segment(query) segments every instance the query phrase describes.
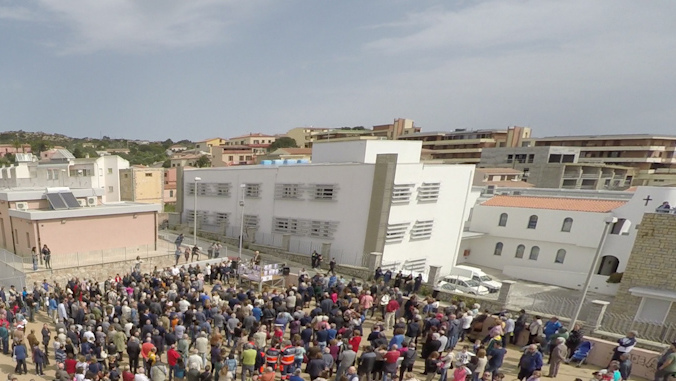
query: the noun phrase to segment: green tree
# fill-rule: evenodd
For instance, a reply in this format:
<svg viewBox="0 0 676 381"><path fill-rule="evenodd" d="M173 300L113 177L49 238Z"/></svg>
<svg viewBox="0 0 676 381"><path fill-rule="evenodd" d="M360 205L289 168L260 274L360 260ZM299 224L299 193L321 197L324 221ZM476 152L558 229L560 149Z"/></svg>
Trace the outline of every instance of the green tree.
<svg viewBox="0 0 676 381"><path fill-rule="evenodd" d="M274 141L268 148L268 152L272 152L277 149L282 148L296 148L298 147L297 143L293 138L287 137L282 137Z"/></svg>
<svg viewBox="0 0 676 381"><path fill-rule="evenodd" d="M171 166L171 160L169 159L167 159L163 162L162 167L165 168L170 168Z"/></svg>
<svg viewBox="0 0 676 381"><path fill-rule="evenodd" d="M201 155L195 163L196 166L200 168L206 167L210 167L211 166L211 162L207 155Z"/></svg>

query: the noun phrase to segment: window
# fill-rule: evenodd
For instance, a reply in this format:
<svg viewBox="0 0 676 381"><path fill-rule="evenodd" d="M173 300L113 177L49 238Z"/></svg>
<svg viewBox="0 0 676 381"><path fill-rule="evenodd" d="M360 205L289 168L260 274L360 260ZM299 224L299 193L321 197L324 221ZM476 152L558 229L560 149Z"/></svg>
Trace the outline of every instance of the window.
<svg viewBox="0 0 676 381"><path fill-rule="evenodd" d="M572 227L573 221L573 219L568 217L564 219L563 222L561 230L563 232L570 232Z"/></svg>
<svg viewBox="0 0 676 381"><path fill-rule="evenodd" d="M311 237L326 238L332 238L335 230L336 230L337 222L321 221L310 221L310 225L309 234Z"/></svg>
<svg viewBox="0 0 676 381"><path fill-rule="evenodd" d="M540 249L538 246L533 246L530 251L529 258L529 260L532 260L537 261L539 255Z"/></svg>
<svg viewBox="0 0 676 381"><path fill-rule="evenodd" d="M499 225L497 226L505 227L507 223L508 218L508 214L506 213L502 213L499 218Z"/></svg>
<svg viewBox="0 0 676 381"><path fill-rule="evenodd" d="M433 226L433 220L417 220L411 230L411 239L428 239L431 237Z"/></svg>
<svg viewBox="0 0 676 381"><path fill-rule="evenodd" d="M527 159L527 163L533 163L534 161L534 154L529 154Z"/></svg>
<svg viewBox="0 0 676 381"><path fill-rule="evenodd" d="M153 177L153 173L145 173L145 177Z"/></svg>
<svg viewBox="0 0 676 381"><path fill-rule="evenodd" d="M560 163L561 161L561 155L559 154L551 154L548 159L548 163Z"/></svg>
<svg viewBox="0 0 676 381"><path fill-rule="evenodd" d="M31 248L31 245L29 232L26 232L26 239L27 247L30 248Z"/></svg>
<svg viewBox="0 0 676 381"><path fill-rule="evenodd" d="M273 221L273 231L278 233L282 233L295 234L298 230L298 219L282 218L275 217Z"/></svg>
<svg viewBox="0 0 676 381"><path fill-rule="evenodd" d="M515 257L516 258L520 259L523 258L525 250L525 246L521 244L519 245L518 245L516 250Z"/></svg>
<svg viewBox="0 0 676 381"><path fill-rule="evenodd" d="M113 174L113 169L111 168L107 168L107 173L109 174Z"/></svg>
<svg viewBox="0 0 676 381"><path fill-rule="evenodd" d="M413 184L395 184L393 188L392 203L409 203L412 193Z"/></svg>
<svg viewBox="0 0 676 381"><path fill-rule="evenodd" d="M248 215L246 214L242 217L244 217L244 227L247 228L256 228L256 230L259 226L259 217L256 215Z"/></svg>
<svg viewBox="0 0 676 381"><path fill-rule="evenodd" d="M404 237L410 223L399 223L395 224L388 224L386 232L386 237L385 239L386 243L397 242L402 241Z"/></svg>
<svg viewBox="0 0 676 381"><path fill-rule="evenodd" d="M295 199L297 200L302 198L302 191L300 188L300 184L275 184L275 199Z"/></svg>
<svg viewBox="0 0 676 381"><path fill-rule="evenodd" d="M260 196L260 184L246 184L245 189L245 197L248 198L259 198Z"/></svg>
<svg viewBox="0 0 676 381"><path fill-rule="evenodd" d="M538 216L534 215L531 215L528 222L527 228L530 229L536 229L538 220Z"/></svg>
<svg viewBox="0 0 676 381"><path fill-rule="evenodd" d="M599 268L596 275L601 275L608 276L616 272L619 266L619 259L614 256L609 255L607 256L603 256L600 263Z"/></svg>
<svg viewBox="0 0 676 381"><path fill-rule="evenodd" d="M174 197L174 190L170 190L169 195L170 197Z"/></svg>
<svg viewBox="0 0 676 381"><path fill-rule="evenodd" d="M108 186L108 193L113 193L114 191L114 190L113 186Z"/></svg>
<svg viewBox="0 0 676 381"><path fill-rule="evenodd" d="M495 256L501 256L503 247L503 243L501 242L497 242L495 246L494 253Z"/></svg>
<svg viewBox="0 0 676 381"><path fill-rule="evenodd" d="M566 254L566 250L562 249L559 249L556 254L555 261L555 263L559 264L563 264L565 259Z"/></svg>
<svg viewBox="0 0 676 381"><path fill-rule="evenodd" d="M313 199L316 200L335 200L336 187L335 185L325 184L314 184Z"/></svg>
<svg viewBox="0 0 676 381"><path fill-rule="evenodd" d="M640 303L639 308L635 317L635 321L650 323L659 325L663 324L671 308L672 301L668 300L647 297L643 297Z"/></svg>
<svg viewBox="0 0 676 381"><path fill-rule="evenodd" d="M433 183L423 183L418 189L418 196L417 198L419 202L436 202L439 197L440 187L440 183L437 182Z"/></svg>
<svg viewBox="0 0 676 381"><path fill-rule="evenodd" d="M629 230L631 226L631 222L630 221L623 218L619 218L612 226L612 228L610 234L619 235L627 235L629 234Z"/></svg>

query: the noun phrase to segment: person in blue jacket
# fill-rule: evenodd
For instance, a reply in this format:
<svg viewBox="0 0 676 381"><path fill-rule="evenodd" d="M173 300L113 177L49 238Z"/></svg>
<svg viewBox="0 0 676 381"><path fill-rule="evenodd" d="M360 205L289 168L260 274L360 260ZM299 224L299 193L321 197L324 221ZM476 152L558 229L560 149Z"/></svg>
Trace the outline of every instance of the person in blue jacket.
<svg viewBox="0 0 676 381"><path fill-rule="evenodd" d="M16 361L15 373L21 376L21 368L23 368L23 374L27 374L27 364L26 366L27 350L25 344L21 342L17 343L13 350L13 356Z"/></svg>

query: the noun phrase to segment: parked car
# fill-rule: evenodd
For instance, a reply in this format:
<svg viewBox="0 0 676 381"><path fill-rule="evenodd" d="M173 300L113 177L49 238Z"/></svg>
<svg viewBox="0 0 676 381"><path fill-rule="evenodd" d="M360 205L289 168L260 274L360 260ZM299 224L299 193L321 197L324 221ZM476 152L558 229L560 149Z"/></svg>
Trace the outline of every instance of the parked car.
<svg viewBox="0 0 676 381"><path fill-rule="evenodd" d="M476 281L480 284L488 289L490 293L495 293L499 291L502 285L502 283L492 278L480 269L475 267L468 266L462 265L456 265L451 270L450 275L456 275L466 277Z"/></svg>
<svg viewBox="0 0 676 381"><path fill-rule="evenodd" d="M489 294L489 290L478 282L470 278L456 275L450 275L443 278L437 285L439 288L439 284L443 282L451 285L456 288L456 292L459 291L463 293L475 295L484 295Z"/></svg>

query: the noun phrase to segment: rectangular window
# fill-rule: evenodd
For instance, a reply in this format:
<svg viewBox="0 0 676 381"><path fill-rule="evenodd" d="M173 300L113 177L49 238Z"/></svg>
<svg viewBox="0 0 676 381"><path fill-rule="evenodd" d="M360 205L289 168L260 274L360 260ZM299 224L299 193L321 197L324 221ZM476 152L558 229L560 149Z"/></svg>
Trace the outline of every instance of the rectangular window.
<svg viewBox="0 0 676 381"><path fill-rule="evenodd" d="M113 193L114 191L114 190L113 186L108 186L108 193Z"/></svg>
<svg viewBox="0 0 676 381"><path fill-rule="evenodd" d="M153 173L145 173L145 176L148 177L152 177L153 175Z"/></svg>
<svg viewBox="0 0 676 381"><path fill-rule="evenodd" d="M561 155L559 154L551 154L548 159L548 163L560 163L561 161Z"/></svg>
<svg viewBox="0 0 676 381"><path fill-rule="evenodd" d="M309 234L311 237L326 238L333 238L333 234L335 231L337 226L337 222L323 221L316 221L312 220L314 221L310 221L310 225Z"/></svg>
<svg viewBox="0 0 676 381"><path fill-rule="evenodd" d="M419 202L435 202L438 200L440 192L440 183L437 182L433 183L423 183L418 189L418 194L417 198Z"/></svg>
<svg viewBox="0 0 676 381"><path fill-rule="evenodd" d="M245 191L245 197L248 198L259 198L260 196L260 184L246 184Z"/></svg>
<svg viewBox="0 0 676 381"><path fill-rule="evenodd" d="M413 184L395 184L393 188L392 203L408 203L410 200L412 194Z"/></svg>
<svg viewBox="0 0 676 381"><path fill-rule="evenodd" d="M244 227L247 228L256 228L256 230L259 226L259 217L256 215L246 215L245 213L244 218Z"/></svg>
<svg viewBox="0 0 676 381"><path fill-rule="evenodd" d="M113 174L113 169L111 168L107 168L107 173L109 174Z"/></svg>
<svg viewBox="0 0 676 381"><path fill-rule="evenodd" d="M297 219L285 218L281 218L275 217L273 221L273 231L279 233L296 234L299 229L299 224Z"/></svg>
<svg viewBox="0 0 676 381"><path fill-rule="evenodd" d="M275 184L275 198L279 199L298 200L302 198L302 191L299 184Z"/></svg>
<svg viewBox="0 0 676 381"><path fill-rule="evenodd" d="M386 237L385 239L386 243L401 242L403 239L410 224L411 223L398 223L394 224L388 224L386 232Z"/></svg>
<svg viewBox="0 0 676 381"><path fill-rule="evenodd" d="M174 191L172 190L170 190L170 197L174 197Z"/></svg>
<svg viewBox="0 0 676 381"><path fill-rule="evenodd" d="M427 239L431 238L432 231L433 227L433 220L417 220L414 224L411 230L411 239Z"/></svg>
<svg viewBox="0 0 676 381"><path fill-rule="evenodd" d="M635 321L643 322L661 325L663 324L671 308L672 301L647 297L643 297L636 315L635 317Z"/></svg>
<svg viewBox="0 0 676 381"><path fill-rule="evenodd" d="M314 184L313 199L316 200L335 200L336 189L337 190L335 185L327 184Z"/></svg>

